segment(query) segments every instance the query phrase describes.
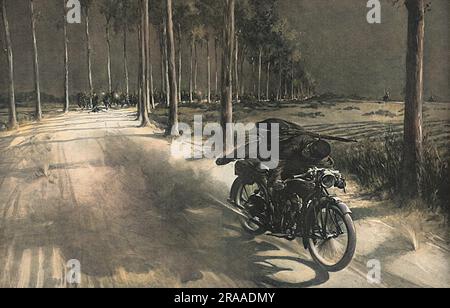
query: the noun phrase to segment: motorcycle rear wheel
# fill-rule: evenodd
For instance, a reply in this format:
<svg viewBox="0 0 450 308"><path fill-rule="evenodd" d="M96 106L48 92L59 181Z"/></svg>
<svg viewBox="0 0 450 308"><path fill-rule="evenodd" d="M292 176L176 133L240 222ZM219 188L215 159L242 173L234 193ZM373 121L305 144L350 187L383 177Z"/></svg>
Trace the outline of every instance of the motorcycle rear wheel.
<svg viewBox="0 0 450 308"><path fill-rule="evenodd" d="M235 181L232 186L231 193L231 199L234 203L237 206L244 211L248 211L249 203L249 199L255 192L259 190L260 192L264 191L260 184L254 183L249 184L245 182L242 178L238 177ZM250 220L243 217L239 217L240 223L244 231L254 236L263 235L267 230L261 226L254 222Z"/></svg>

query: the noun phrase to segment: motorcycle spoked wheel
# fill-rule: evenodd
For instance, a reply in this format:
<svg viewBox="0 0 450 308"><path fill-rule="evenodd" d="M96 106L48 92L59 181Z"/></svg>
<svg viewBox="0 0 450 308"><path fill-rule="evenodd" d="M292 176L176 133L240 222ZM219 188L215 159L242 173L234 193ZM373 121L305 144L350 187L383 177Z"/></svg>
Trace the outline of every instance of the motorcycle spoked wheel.
<svg viewBox="0 0 450 308"><path fill-rule="evenodd" d="M249 201L250 197L258 191L264 196L264 190L259 183L253 183L249 184L244 182L241 178L237 178L233 184L231 191L231 197L235 204L240 208L247 211L250 205ZM264 234L267 230L263 227L252 221L239 216L240 223L244 231L252 235L256 236Z"/></svg>
<svg viewBox="0 0 450 308"><path fill-rule="evenodd" d="M336 206L333 205L328 207L324 206L317 210L315 214L312 233L318 236L314 238L309 238L309 251L313 259L317 263L329 272L337 272L346 268L351 262L355 253L356 247L356 232L354 224L350 214L343 214L341 210Z"/></svg>

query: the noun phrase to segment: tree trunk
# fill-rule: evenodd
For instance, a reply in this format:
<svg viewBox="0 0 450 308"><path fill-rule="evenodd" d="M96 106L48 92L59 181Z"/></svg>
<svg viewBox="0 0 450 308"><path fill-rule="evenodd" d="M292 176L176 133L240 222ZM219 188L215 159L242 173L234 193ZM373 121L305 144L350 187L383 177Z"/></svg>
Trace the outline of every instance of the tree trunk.
<svg viewBox="0 0 450 308"><path fill-rule="evenodd" d="M208 36L207 40L206 45L207 43L207 79L208 77L207 84L207 103L210 104L211 102L211 63L210 48L209 43L210 41Z"/></svg>
<svg viewBox="0 0 450 308"><path fill-rule="evenodd" d="M192 38L190 56L190 66L189 85L189 98L191 105L193 102L193 67L194 49L194 44L195 46L194 38Z"/></svg>
<svg viewBox="0 0 450 308"><path fill-rule="evenodd" d="M194 39L194 93L197 93L198 87L198 45L197 43Z"/></svg>
<svg viewBox="0 0 450 308"><path fill-rule="evenodd" d="M161 89L161 99L163 99L165 94L166 89L165 78L165 58L164 51L165 53L164 42L164 26L165 25L161 24L159 34L160 53L161 73L161 83L160 81Z"/></svg>
<svg viewBox="0 0 450 308"><path fill-rule="evenodd" d="M218 96L218 78L219 78L218 74L219 70L218 51L218 39L216 36L215 41L215 46L214 44L215 52L214 50L215 54L215 95Z"/></svg>
<svg viewBox="0 0 450 308"><path fill-rule="evenodd" d="M146 86L147 96L147 113L151 113L151 110L154 103L153 100L152 79L152 74L151 53L151 41L150 34L151 36L150 25L150 16L147 17L148 21L148 31L146 39L146 55L147 59L146 66L147 72L146 76L147 80Z"/></svg>
<svg viewBox="0 0 450 308"><path fill-rule="evenodd" d="M239 75L238 64L239 50L239 46L238 35L235 35L235 56L234 60L235 78L235 91L236 99L235 97L236 103L239 103Z"/></svg>
<svg viewBox="0 0 450 308"><path fill-rule="evenodd" d="M222 68L221 89L222 87L221 110L221 124L224 132L224 141L226 141L233 136L230 136L231 132L227 132L226 128L228 123L233 123L233 93L232 78L234 41L235 31L235 0L224 0L225 8L224 16L223 45Z"/></svg>
<svg viewBox="0 0 450 308"><path fill-rule="evenodd" d="M137 27L138 43L138 56L139 60L138 71L138 94L139 100L137 106L137 121L141 121L141 107L143 103L144 99L143 88L143 66L142 37L142 17L141 15L141 19ZM139 3L140 7L142 6L142 3Z"/></svg>
<svg viewBox="0 0 450 308"><path fill-rule="evenodd" d="M299 87L299 96L300 100L303 100L304 94L304 89L303 84L304 83L300 82Z"/></svg>
<svg viewBox="0 0 450 308"><path fill-rule="evenodd" d="M295 97L293 96L295 95L294 92L294 63L292 60L291 66L292 64L291 71L291 98L293 101Z"/></svg>
<svg viewBox="0 0 450 308"><path fill-rule="evenodd" d="M91 108L93 104L93 94L94 90L93 89L92 70L91 53L92 53L90 37L89 26L89 7L85 7L85 30L86 40L87 60L88 75L89 95L89 100Z"/></svg>
<svg viewBox="0 0 450 308"><path fill-rule="evenodd" d="M182 102L182 35L181 26L182 25L178 24L178 102Z"/></svg>
<svg viewBox="0 0 450 308"><path fill-rule="evenodd" d="M146 8L145 15L145 89L146 96L145 113L145 121L149 123L149 119L148 116L150 112L151 100L151 70L150 72L151 64L151 57L150 34L150 19L149 12L150 0L145 0L145 10ZM148 124L142 125L147 126Z"/></svg>
<svg viewBox="0 0 450 308"><path fill-rule="evenodd" d="M9 111L8 130L13 130L18 127L16 111L15 95L14 74L14 66L12 46L11 39L9 24L7 17L6 0L0 0L2 5L2 11L3 23L5 32L6 46L7 59L9 71L9 103L8 107Z"/></svg>
<svg viewBox="0 0 450 308"><path fill-rule="evenodd" d="M128 26L126 23L123 30L123 42L124 62L124 72L126 93L127 97L127 102L129 99L129 94L130 96L129 89L129 78L128 61L127 42L127 34Z"/></svg>
<svg viewBox="0 0 450 308"><path fill-rule="evenodd" d="M241 52L240 59L241 57L240 64L239 78L240 82L240 92L239 92L241 96L245 94L245 83L244 72L244 68L245 62L246 52L242 51Z"/></svg>
<svg viewBox="0 0 450 308"><path fill-rule="evenodd" d="M166 133L172 136L179 136L178 123L178 95L177 84L176 63L175 46L173 20L172 4L172 0L167 0L167 25L166 23L167 31L168 55L169 77L169 81L170 87L169 91L170 95L170 107L168 129L169 131Z"/></svg>
<svg viewBox="0 0 450 308"><path fill-rule="evenodd" d="M280 60L279 65L279 81L277 93L277 101L279 101L281 100L282 92L282 63Z"/></svg>
<svg viewBox="0 0 450 308"><path fill-rule="evenodd" d="M255 75L256 75L255 59L256 58L252 57L252 78L253 92L253 96L255 96L256 92L256 82L255 80L257 79Z"/></svg>
<svg viewBox="0 0 450 308"><path fill-rule="evenodd" d="M424 0L406 0L406 4L408 12L408 31L407 48L406 71L406 91L405 104L404 135L403 172L401 187L404 197L417 197L420 193L420 168L422 160L423 148L423 69L424 47L425 9Z"/></svg>
<svg viewBox="0 0 450 308"><path fill-rule="evenodd" d="M168 44L169 44L167 35L167 21L165 16L164 18L163 24L164 28L164 38L163 36L164 42L164 52L165 72L165 81L166 89L165 87L166 93L166 106L169 107L170 105L170 90L169 71L169 67L168 48Z"/></svg>
<svg viewBox="0 0 450 308"><path fill-rule="evenodd" d="M261 101L261 86L262 68L262 47L260 47L259 50L259 59L258 76L258 101Z"/></svg>
<svg viewBox="0 0 450 308"><path fill-rule="evenodd" d="M33 54L34 76L34 86L36 98L35 107L35 121L41 121L42 119L41 96L40 89L40 83L39 62L36 32L36 18L34 10L34 0L30 0L31 26L32 37L33 47Z"/></svg>
<svg viewBox="0 0 450 308"><path fill-rule="evenodd" d="M154 109L156 108L155 99L154 87L153 70L153 66L151 62L150 65L150 89L151 101L151 105L152 109Z"/></svg>
<svg viewBox="0 0 450 308"><path fill-rule="evenodd" d="M149 125L150 121L148 116L149 96L149 33L150 28L149 23L149 0L141 0L142 4L141 9L142 27L142 60L142 86L143 98L141 105L141 127L145 127Z"/></svg>
<svg viewBox="0 0 450 308"><path fill-rule="evenodd" d="M266 98L269 102L270 99L269 97L270 85L270 69L271 65L270 60L267 64L267 76L266 93Z"/></svg>
<svg viewBox="0 0 450 308"><path fill-rule="evenodd" d="M153 71L152 58L151 49L150 26L149 24L148 43L149 55L148 64L147 64L149 68L149 85L148 83L149 89L149 96L150 94L148 111L150 114L150 109L155 109L156 105L155 104L155 97L154 86Z"/></svg>
<svg viewBox="0 0 450 308"><path fill-rule="evenodd" d="M112 93L112 86L111 67L111 50L110 31L110 22L111 21L107 20L105 28L106 35L107 49L107 64L108 84L108 89L109 93Z"/></svg>
<svg viewBox="0 0 450 308"><path fill-rule="evenodd" d="M69 62L68 43L67 22L65 18L66 14L67 16L66 0L63 0L64 10L63 30L64 34L64 97L65 95L64 102L64 106L63 110L65 114L69 112L70 105L69 86Z"/></svg>

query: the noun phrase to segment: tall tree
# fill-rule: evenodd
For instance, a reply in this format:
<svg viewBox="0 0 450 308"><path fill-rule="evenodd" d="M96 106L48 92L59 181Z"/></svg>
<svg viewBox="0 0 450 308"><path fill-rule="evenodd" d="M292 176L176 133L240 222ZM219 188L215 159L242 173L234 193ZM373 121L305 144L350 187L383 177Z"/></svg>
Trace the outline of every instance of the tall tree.
<svg viewBox="0 0 450 308"><path fill-rule="evenodd" d="M214 49L215 67L215 96L218 96L219 94L219 57L218 52L219 38L217 37L215 37L214 42Z"/></svg>
<svg viewBox="0 0 450 308"><path fill-rule="evenodd" d="M167 49L165 29L166 10L165 7L166 6L165 1L157 0L150 0L150 21L153 25L157 31L157 35L159 44L160 54L160 70L161 74L160 81L160 89L161 99L166 101L165 103L168 107L169 103L167 90L168 86L166 80L168 79L167 60Z"/></svg>
<svg viewBox="0 0 450 308"><path fill-rule="evenodd" d="M66 4L66 0L62 0L64 8L63 23L62 22L63 27L64 43L64 105L63 112L68 114L70 106L69 83L69 64L68 39L67 22L66 18L68 11Z"/></svg>
<svg viewBox="0 0 450 308"><path fill-rule="evenodd" d="M278 62L278 72L279 76L278 83L277 91L277 95L276 97L277 101L281 100L282 94L282 86L283 68L282 59L279 59Z"/></svg>
<svg viewBox="0 0 450 308"><path fill-rule="evenodd" d="M115 5L116 11L113 17L114 19L114 29L116 34L122 33L123 45L123 69L125 85L125 92L128 100L130 93L129 67L128 58L128 33L133 32L138 28L139 24L139 2L136 0L114 0L119 2ZM151 100L153 106L154 102L153 89L151 89Z"/></svg>
<svg viewBox="0 0 450 308"><path fill-rule="evenodd" d="M172 0L166 0L166 6L167 16L166 20L167 26L168 58L169 74L169 79L170 89L169 93L170 97L170 107L168 128L170 131L170 135L175 136L179 136L178 123L178 95L177 84L176 63L175 56L176 56L174 35L173 16Z"/></svg>
<svg viewBox="0 0 450 308"><path fill-rule="evenodd" d="M222 73L221 84L222 93L221 104L221 125L225 132L227 132L227 124L233 123L233 89L232 85L233 79L233 56L235 37L235 0L224 0L224 16L223 39ZM224 136L225 139L229 138L228 133L225 133Z"/></svg>
<svg viewBox="0 0 450 308"><path fill-rule="evenodd" d="M190 60L189 79L189 101L192 105L193 101L193 66L194 52L195 42L194 38L191 38L190 49Z"/></svg>
<svg viewBox="0 0 450 308"><path fill-rule="evenodd" d="M40 91L40 83L39 62L38 49L37 45L36 26L36 22L37 16L35 13L34 4L34 0L29 1L30 10L31 30L33 46L33 56L34 78L34 86L36 98L35 107L35 117L36 121L41 121L42 119L41 94Z"/></svg>
<svg viewBox="0 0 450 308"><path fill-rule="evenodd" d="M216 89L216 95L218 88L218 70L217 47L217 42L219 39L223 30L222 28L223 24L221 24L221 16L222 6L220 1L214 0L197 0L200 13L201 17L201 21L203 34L201 35L206 45L206 53L207 59L206 63L207 67L207 99L208 103L211 103L212 87L211 81L212 75L211 48L211 43L213 39L215 43L215 60L216 62L215 67Z"/></svg>
<svg viewBox="0 0 450 308"><path fill-rule="evenodd" d="M141 0L141 60L141 67L142 78L141 82L142 92L142 96L143 98L140 103L141 104L140 109L141 127L146 127L150 124L149 117L149 109L148 109L150 97L149 89L150 89L149 79L150 69L149 71L150 57L150 52L149 39L150 35L149 8L149 0Z"/></svg>
<svg viewBox="0 0 450 308"><path fill-rule="evenodd" d="M92 52L90 32L90 8L92 4L92 0L81 0L80 2L82 6L84 12L85 18L85 28L86 44L87 60L88 80L89 92L89 96L90 106L92 106L93 100L93 95L94 91L93 87L92 70Z"/></svg>
<svg viewBox="0 0 450 308"><path fill-rule="evenodd" d="M160 83L161 87L160 92L163 97L166 93L166 82L165 84L166 78L166 74L165 59L166 59L165 52L165 46L164 31L165 27L162 18L159 26L158 37L159 35L160 58L161 74L161 78Z"/></svg>
<svg viewBox="0 0 450 308"><path fill-rule="evenodd" d="M258 97L258 101L261 101L261 91L262 73L262 65L263 47L261 46L259 47L258 58Z"/></svg>
<svg viewBox="0 0 450 308"><path fill-rule="evenodd" d="M405 0L406 7L408 12L407 56L406 59L406 88L405 107L404 130L404 142L402 187L402 191L405 197L415 197L419 195L420 191L420 166L422 161L423 145L423 72L424 50L425 22L425 16L426 6L423 0Z"/></svg>
<svg viewBox="0 0 450 308"><path fill-rule="evenodd" d="M141 33L140 28L141 21L140 16L140 11L141 7L140 0L114 0L119 2L117 6L117 11L114 17L114 29L116 34L122 33L123 37L123 63L124 71L125 90L128 99L130 95L129 65L128 60L128 33L136 31L138 38L138 51L141 47L140 40ZM150 61L150 94L151 104L154 108L155 103L154 96L152 66ZM142 74L138 72L138 91L141 95L140 79ZM139 71L140 71L142 65L139 65ZM140 109L140 103L136 106ZM137 114L140 114L139 109Z"/></svg>
<svg viewBox="0 0 450 308"><path fill-rule="evenodd" d="M239 66L238 68L239 62L239 51L240 53L239 46L239 37L237 33L235 35L235 45L234 49L235 51L234 66L235 74L234 78L235 83L235 87L236 103L239 103Z"/></svg>
<svg viewBox="0 0 450 308"><path fill-rule="evenodd" d="M182 39L182 34L181 25L179 22L177 31L178 37L178 48L177 52L178 56L178 101L182 103L182 53L183 49L182 44L183 40Z"/></svg>
<svg viewBox="0 0 450 308"><path fill-rule="evenodd" d="M201 23L201 14L198 7L199 0L180 0L175 2L174 12L174 23L178 24L180 32L179 35L185 36L189 42L189 100L192 104L194 97L193 98L194 91L194 60L196 44L196 29ZM181 51L179 54L179 79L181 76ZM180 95L182 85L180 81L178 85ZM179 42L179 50L181 50L181 39Z"/></svg>
<svg viewBox="0 0 450 308"><path fill-rule="evenodd" d="M117 13L118 6L118 2L114 0L103 0L101 4L100 11L103 16L104 16L105 20L105 32L107 47L107 67L108 85L108 89L109 93L112 93L112 76L111 67L112 63L111 54L111 33L110 35L112 23L114 17Z"/></svg>
<svg viewBox="0 0 450 308"><path fill-rule="evenodd" d="M266 82L266 100L270 101L270 73L271 65L271 61L270 58L267 62L267 70L266 77L267 75Z"/></svg>
<svg viewBox="0 0 450 308"><path fill-rule="evenodd" d="M6 0L0 0L2 15L3 22L5 34L6 48L7 61L8 65L9 79L9 102L8 106L9 116L8 125L8 129L13 130L17 128L18 126L16 111L15 93L14 74L13 47L12 46L11 37L8 19L7 18L7 11Z"/></svg>
<svg viewBox="0 0 450 308"><path fill-rule="evenodd" d="M211 102L211 64L210 45L210 40L209 35L206 39L207 57L207 103L210 104Z"/></svg>
<svg viewBox="0 0 450 308"><path fill-rule="evenodd" d="M199 40L196 38L194 38L194 73L193 80L194 88L194 92L197 96L198 90L198 48ZM199 29L201 28L196 28Z"/></svg>
<svg viewBox="0 0 450 308"><path fill-rule="evenodd" d="M287 76L288 64L287 66L288 61L285 60L289 59L292 42L297 41L297 33L291 29L288 24L286 19L279 19L274 25L272 29L272 33L273 33L271 41L272 61L277 62L278 70L278 79L277 100L283 99L283 76Z"/></svg>
<svg viewBox="0 0 450 308"><path fill-rule="evenodd" d="M166 103L167 108L168 107L170 106L170 90L169 69L169 61L168 46L169 42L168 40L167 21L167 17L168 16L164 15L163 22L163 34L164 50L163 54L164 56L164 60L165 66L164 64L165 72L164 71L165 75L164 74L165 82Z"/></svg>
<svg viewBox="0 0 450 308"><path fill-rule="evenodd" d="M198 81L199 63L198 50L200 46L201 48L203 44L207 39L207 34L204 23L199 22L198 25L193 28L192 33L193 44L194 54L194 62L193 83L193 90L195 94L198 94Z"/></svg>
<svg viewBox="0 0 450 308"><path fill-rule="evenodd" d="M242 41L248 49L252 64L254 65L258 65L257 72L257 85L253 86L257 89L257 97L260 101L262 97L262 67L264 60L264 51L269 49L267 47L272 43L273 37L272 29L279 19L276 7L277 0L245 0L239 2L239 10L237 24L242 37L243 37Z"/></svg>
<svg viewBox="0 0 450 308"><path fill-rule="evenodd" d="M251 55L247 60L251 65L252 73L252 77L247 79L254 82L255 80L254 75L254 54L255 38L252 36L258 32L252 32L251 27L254 27L255 15L255 10L253 6L255 4L250 0L241 0L236 2L235 15L236 38L235 59L236 63L235 68L236 90L237 102L239 99L239 93L245 94L244 64L247 56ZM256 83L255 86L253 93L256 93Z"/></svg>
<svg viewBox="0 0 450 308"><path fill-rule="evenodd" d="M122 8L123 20L122 24L123 40L123 59L125 84L125 88L127 99L128 100L130 96L129 76L128 61L128 47L127 49L128 41L128 34L130 22L129 21L130 11L129 6L129 2L127 1L122 1ZM152 103L154 103L153 100L153 91L151 91L152 93Z"/></svg>
<svg viewBox="0 0 450 308"><path fill-rule="evenodd" d="M144 73L143 69L144 67L143 62L144 64L143 53L143 30L142 26L143 22L142 11L142 0L138 0L138 14L139 12L138 18L139 22L137 26L138 46L137 51L138 49L138 60L139 58L138 67L138 91L139 101L137 105L137 116L136 120L141 122L141 107L145 99L143 90L144 88L143 79Z"/></svg>
<svg viewBox="0 0 450 308"><path fill-rule="evenodd" d="M193 21L191 13L193 7L195 7L195 4L194 0L183 0L179 1L173 1L173 16L174 28L176 28L177 38L177 43L178 69L178 101L181 102L182 100L182 92L183 70L183 41L184 35L189 33L190 27Z"/></svg>

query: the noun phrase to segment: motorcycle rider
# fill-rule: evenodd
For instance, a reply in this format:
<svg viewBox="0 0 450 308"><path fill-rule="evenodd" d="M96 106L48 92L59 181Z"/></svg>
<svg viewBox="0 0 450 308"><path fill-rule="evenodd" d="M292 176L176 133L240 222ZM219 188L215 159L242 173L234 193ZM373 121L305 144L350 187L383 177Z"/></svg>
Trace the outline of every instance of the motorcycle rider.
<svg viewBox="0 0 450 308"><path fill-rule="evenodd" d="M92 96L92 102L93 106L91 107L94 109L98 107L99 103L99 96L95 91Z"/></svg>
<svg viewBox="0 0 450 308"><path fill-rule="evenodd" d="M385 90L385 94L383 98L384 103L385 102L389 102L391 100L391 96L390 91Z"/></svg>
<svg viewBox="0 0 450 308"><path fill-rule="evenodd" d="M307 135L295 137L287 141L280 143L280 161L278 167L269 171L268 183L269 189L274 188L284 180L296 175L303 174L313 167L326 168L333 168L334 163L331 157L331 145L327 142L323 140L313 138Z"/></svg>
<svg viewBox="0 0 450 308"><path fill-rule="evenodd" d="M271 124L278 123L280 126L280 154L278 167L269 171L268 179L268 187L271 194L275 191L279 190L283 188L282 181L296 175L306 173L309 169L314 167L327 168L333 168L334 162L330 156L332 151L330 143L326 141L316 137L311 133L292 123L276 119L270 119L257 124L257 128L262 124ZM224 158L219 158L216 162L217 166L225 165L239 158L236 156L238 151L236 148L234 157L236 159ZM245 144L246 152L248 156L248 152L249 145Z"/></svg>

